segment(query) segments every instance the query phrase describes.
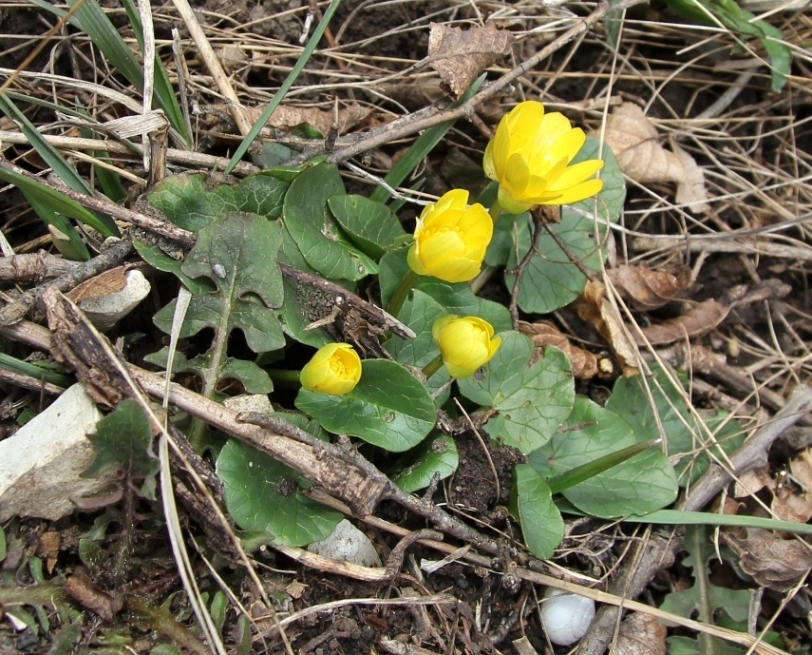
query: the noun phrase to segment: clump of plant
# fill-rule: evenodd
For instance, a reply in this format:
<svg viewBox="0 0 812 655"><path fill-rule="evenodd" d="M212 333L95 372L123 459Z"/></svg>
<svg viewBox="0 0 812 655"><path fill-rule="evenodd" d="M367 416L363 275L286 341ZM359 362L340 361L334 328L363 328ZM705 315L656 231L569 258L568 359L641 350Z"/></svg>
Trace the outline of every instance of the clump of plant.
<svg viewBox="0 0 812 655"><path fill-rule="evenodd" d="M192 296L178 336L188 339L211 327L214 337L208 350L189 359L179 352L172 368L199 376L203 395L217 399L226 379L237 380L247 393L270 393L273 386L294 388L293 406L280 416L326 439L345 434L395 457L378 457L366 450L404 490L414 492L452 474L459 463L454 439L477 424L492 442L517 449L527 462L515 467L509 506L533 555L549 558L564 536L564 524L558 506L603 518L647 513L667 506L677 497L678 475L671 463L694 449L695 422L680 398L660 410L678 413L687 438L669 441L669 452L654 442L645 389L633 380L620 380L606 408L576 396L570 360L554 347L541 352L519 331L507 307L476 295L487 279L500 274L522 311L544 314L569 304L583 291L589 275L600 269L606 255L605 230L618 218L625 194L624 180L609 149L599 158L599 144L561 114L546 112L540 102L522 102L503 118L484 154L483 170L493 183L475 200L466 189L453 189L421 210L411 235L404 228L391 202L347 193L337 166L316 161L298 168L270 169L235 183L211 187L202 173L165 179L149 196L149 202L178 226L197 233L197 244L181 263L149 245L135 244L146 262L176 274ZM341 517L303 495L309 483L271 458L238 441L230 439L216 455L229 512L242 530L282 545L303 545L327 537ZM329 280L363 297L378 292L378 304L338 305L313 279ZM227 343L238 329L254 358L231 356ZM175 300L156 315L156 324L169 334L177 309ZM438 426L438 416L458 418L463 406L472 420L444 432ZM557 223L539 217L539 206L560 206ZM165 364L166 351L150 358Z"/></svg>

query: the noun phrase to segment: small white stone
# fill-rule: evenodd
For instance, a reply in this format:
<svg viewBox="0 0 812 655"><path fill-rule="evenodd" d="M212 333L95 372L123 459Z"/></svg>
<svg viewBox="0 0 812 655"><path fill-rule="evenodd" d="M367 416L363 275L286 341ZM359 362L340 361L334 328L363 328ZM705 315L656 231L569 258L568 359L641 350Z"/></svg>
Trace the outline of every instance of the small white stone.
<svg viewBox="0 0 812 655"><path fill-rule="evenodd" d="M51 405L8 438L0 442L0 523L14 516L28 516L54 520L71 513L76 508L71 499L97 495L110 488L117 475L115 470L98 478L83 479L79 476L95 460L95 449L86 436L88 432L94 432L96 423L103 416L79 383L68 389Z"/></svg>
<svg viewBox="0 0 812 655"><path fill-rule="evenodd" d="M363 566L372 567L382 567L382 562L373 545L366 535L347 520L343 519L336 527L331 535L327 539L308 545L307 550L322 556Z"/></svg>

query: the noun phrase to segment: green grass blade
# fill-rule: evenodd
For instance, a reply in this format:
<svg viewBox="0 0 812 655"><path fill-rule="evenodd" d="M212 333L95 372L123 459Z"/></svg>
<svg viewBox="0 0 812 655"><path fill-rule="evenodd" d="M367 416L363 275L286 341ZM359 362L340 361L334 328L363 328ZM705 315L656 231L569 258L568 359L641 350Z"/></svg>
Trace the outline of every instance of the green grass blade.
<svg viewBox="0 0 812 655"><path fill-rule="evenodd" d="M101 8L96 0L86 0L68 21L85 33L102 53L108 63L124 76L140 94L144 84L143 68L135 55ZM170 85L162 64L156 61L158 73L155 82L157 103L165 113L172 127L188 140L175 94ZM44 0L28 0L33 4L60 17L64 17L65 12ZM78 0L68 0L69 7L75 5Z"/></svg>
<svg viewBox="0 0 812 655"><path fill-rule="evenodd" d="M18 124L31 145L63 182L67 186L77 192L92 195L92 191L87 183L53 146L46 140L18 107L4 94L0 94L0 109L10 118ZM83 221L97 230L105 237L120 235L115 223L110 217L102 215L96 215L86 210L84 214L93 217L93 222ZM61 211L55 208L54 211Z"/></svg>
<svg viewBox="0 0 812 655"><path fill-rule="evenodd" d="M51 230L53 244L66 259L77 261L86 261L90 259L90 253L81 237L75 228L66 217L55 212L48 203L38 196L20 189L36 213Z"/></svg>
<svg viewBox="0 0 812 655"><path fill-rule="evenodd" d="M340 3L340 0L331 0L330 4L313 33L295 65L262 114L245 137L229 162L225 170L226 174L230 174L254 141L271 116L273 112L280 104L313 53Z"/></svg>
<svg viewBox="0 0 812 655"><path fill-rule="evenodd" d="M77 202L67 197L55 189L15 171L10 166L0 166L0 179L16 186L23 192L30 201L35 200L41 203L51 211L76 220L85 224L98 231L103 233L103 227L96 216Z"/></svg>
<svg viewBox="0 0 812 655"><path fill-rule="evenodd" d="M26 362L6 354L0 352L0 368L15 373L33 378L39 381L44 381L65 388L69 387L74 381L71 377L49 370L41 366Z"/></svg>
<svg viewBox="0 0 812 655"><path fill-rule="evenodd" d="M626 522L672 525L699 525L758 528L812 535L812 525L761 517L756 517L741 515L731 515L703 512L662 509L643 516L631 516L624 518Z"/></svg>
<svg viewBox="0 0 812 655"><path fill-rule="evenodd" d="M455 121L448 122L436 125L426 130L415 141L403 157L402 156L383 180L391 187L397 187L407 178L419 163L439 142L451 128ZM466 92L457 100L449 105L448 109L452 109L466 101L478 91L487 76L484 74L475 80ZM379 202L386 202L390 196L384 187L379 186L370 194L370 199Z"/></svg>
<svg viewBox="0 0 812 655"><path fill-rule="evenodd" d="M606 455L586 464L576 467L571 470L548 479L547 483L554 495L578 484L622 463L659 442L659 440L652 440L647 442L637 444Z"/></svg>

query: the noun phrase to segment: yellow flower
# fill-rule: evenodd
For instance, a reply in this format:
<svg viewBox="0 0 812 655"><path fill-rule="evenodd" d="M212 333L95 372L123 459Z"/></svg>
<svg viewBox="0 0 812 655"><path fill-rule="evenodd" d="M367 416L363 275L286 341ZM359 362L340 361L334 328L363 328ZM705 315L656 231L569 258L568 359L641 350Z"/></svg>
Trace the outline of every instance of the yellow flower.
<svg viewBox="0 0 812 655"><path fill-rule="evenodd" d="M360 358L351 345L344 343L330 343L319 349L309 362L305 365L300 374L300 381L304 389L334 395L343 395L350 392L360 380L362 367Z"/></svg>
<svg viewBox="0 0 812 655"><path fill-rule="evenodd" d="M408 254L408 262L411 269L419 275L429 275L447 282L466 282L474 278L479 272L488 245L493 235L493 222L485 208L478 204L467 206L468 192L459 188L445 193L437 202L426 207L418 219L414 234L414 243Z"/></svg>
<svg viewBox="0 0 812 655"><path fill-rule="evenodd" d="M498 202L507 213L518 214L536 205L554 205L571 204L593 196L602 189L602 180L589 178L603 167L603 160L587 160L573 165L569 165L585 142L585 133L579 128L573 128L569 120L559 112L545 113L543 105L535 101L528 101L519 104L501 120L494 137L487 147L484 156L483 165L486 175L499 183Z"/></svg>
<svg viewBox="0 0 812 655"><path fill-rule="evenodd" d="M501 337L493 338L494 330L488 322L475 316L461 317L454 315L445 315L434 322L432 329L432 336L440 350L444 364L449 374L455 378L464 378L469 376L491 359L501 344Z"/></svg>

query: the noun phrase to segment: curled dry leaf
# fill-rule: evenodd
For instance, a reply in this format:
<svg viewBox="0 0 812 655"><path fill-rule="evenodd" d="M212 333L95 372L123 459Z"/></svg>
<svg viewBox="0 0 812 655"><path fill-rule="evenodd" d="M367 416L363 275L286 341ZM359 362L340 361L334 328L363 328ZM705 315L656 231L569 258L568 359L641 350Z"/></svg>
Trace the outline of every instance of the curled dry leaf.
<svg viewBox="0 0 812 655"><path fill-rule="evenodd" d="M704 174L691 155L672 143L673 152L667 150L659 143L657 130L640 107L632 103L623 103L617 107L608 118L605 129L605 142L613 149L621 169L628 176L641 184L648 183L672 182L677 184L676 202L681 203L688 203L694 211L701 212L709 210L707 194L704 183Z"/></svg>
<svg viewBox="0 0 812 655"><path fill-rule="evenodd" d="M691 272L688 266L676 266L668 270L659 271L640 266L621 265L608 271L607 275L610 281L614 284L619 295L630 302L635 309L644 310L651 310L659 308L671 301L676 295L687 287L691 281Z"/></svg>
<svg viewBox="0 0 812 655"><path fill-rule="evenodd" d="M622 367L624 375L629 376L637 374L637 351L633 342L629 338L621 318L615 308L605 297L605 287L601 282L589 280L580 298L575 302L573 307L580 318L594 327L606 340Z"/></svg>
<svg viewBox="0 0 812 655"><path fill-rule="evenodd" d="M597 355L587 350L571 344L568 338L553 325L546 321L539 321L532 323L519 321L519 331L527 336L533 341L536 348L533 362L541 357L544 347L553 346L563 351L570 359L574 378L587 380L594 378L608 379L616 376L615 365L609 357Z"/></svg>
<svg viewBox="0 0 812 655"><path fill-rule="evenodd" d="M472 28L466 31L456 27L432 23L429 37L428 54L434 59L431 64L456 97L460 96L481 73L511 51L513 37L510 32L498 30L490 26Z"/></svg>
<svg viewBox="0 0 812 655"><path fill-rule="evenodd" d="M783 475L779 478L779 483L775 485L773 490L774 496L771 507L777 518L805 524L812 516L812 452L808 449L799 453L796 457L792 459L789 465L791 476Z"/></svg>
<svg viewBox="0 0 812 655"><path fill-rule="evenodd" d="M667 629L656 617L638 612L632 612L624 619L620 626L617 644L613 651L617 655L666 655L666 641Z"/></svg>
<svg viewBox="0 0 812 655"><path fill-rule="evenodd" d="M760 585L779 591L786 591L795 585L801 578L806 576L812 567L812 549L810 545L796 538L782 539L773 532L760 529L748 528L723 532L723 539L739 558L740 567Z"/></svg>
<svg viewBox="0 0 812 655"><path fill-rule="evenodd" d="M151 285L139 270L122 266L104 272L82 283L66 295L75 302L97 328L101 330L109 329L133 310L150 293Z"/></svg>
<svg viewBox="0 0 812 655"><path fill-rule="evenodd" d="M268 126L280 129L290 129L304 123L311 125L326 136L335 126L339 134L345 133L360 122L367 118L372 111L368 108L353 103L336 110L324 110L313 107L301 107L282 105L276 108L268 122ZM260 118L265 106L243 108L248 121L253 123Z"/></svg>
<svg viewBox="0 0 812 655"><path fill-rule="evenodd" d="M698 304L684 314L655 325L640 328L640 332L634 330L634 337L637 344L643 346L647 341L653 345L663 345L686 339L703 336L719 325L729 314L731 307L723 304L713 298Z"/></svg>

